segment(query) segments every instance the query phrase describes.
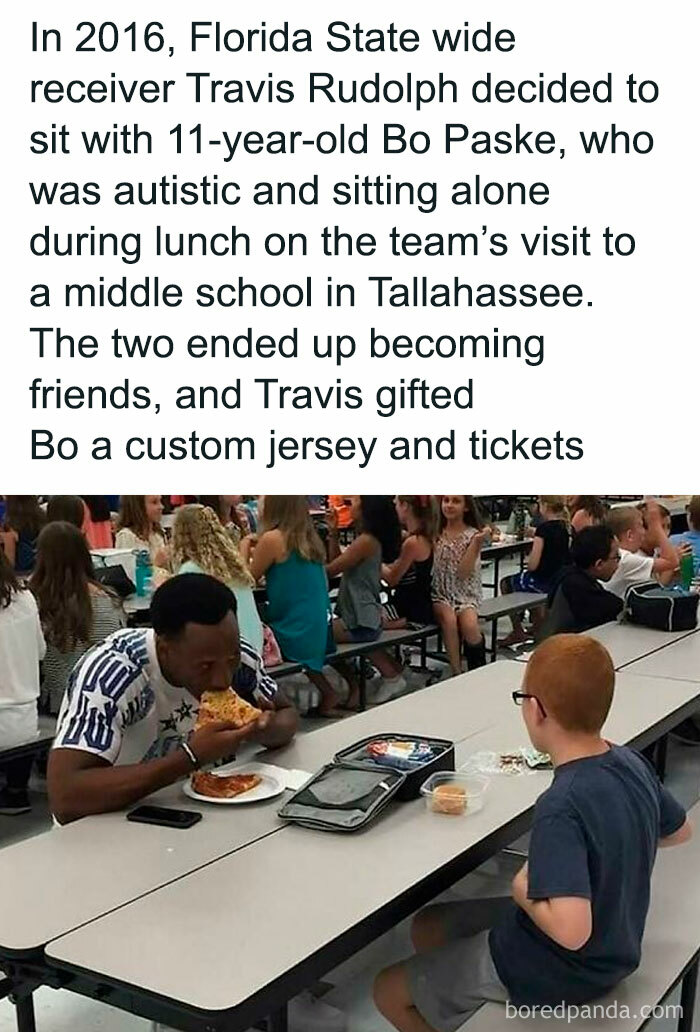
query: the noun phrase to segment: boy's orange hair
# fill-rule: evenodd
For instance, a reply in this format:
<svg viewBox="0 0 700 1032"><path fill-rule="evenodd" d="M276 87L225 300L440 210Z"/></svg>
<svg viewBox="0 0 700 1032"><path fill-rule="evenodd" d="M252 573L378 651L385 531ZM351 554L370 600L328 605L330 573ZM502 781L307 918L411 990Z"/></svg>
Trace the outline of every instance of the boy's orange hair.
<svg viewBox="0 0 700 1032"><path fill-rule="evenodd" d="M544 710L566 731L595 734L599 732L607 717L613 698L615 675L612 659L602 644L587 635L579 634L559 634L549 638L536 649L528 663L525 681L527 690L539 700Z"/></svg>

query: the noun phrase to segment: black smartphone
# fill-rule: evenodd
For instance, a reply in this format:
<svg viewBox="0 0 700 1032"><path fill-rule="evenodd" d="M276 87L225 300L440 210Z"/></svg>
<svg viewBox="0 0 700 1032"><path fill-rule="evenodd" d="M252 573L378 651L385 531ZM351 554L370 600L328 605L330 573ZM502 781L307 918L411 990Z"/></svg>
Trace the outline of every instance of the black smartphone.
<svg viewBox="0 0 700 1032"><path fill-rule="evenodd" d="M150 824L172 828L190 828L202 819L201 811L181 810L150 805L142 805L127 813L126 817L128 821Z"/></svg>

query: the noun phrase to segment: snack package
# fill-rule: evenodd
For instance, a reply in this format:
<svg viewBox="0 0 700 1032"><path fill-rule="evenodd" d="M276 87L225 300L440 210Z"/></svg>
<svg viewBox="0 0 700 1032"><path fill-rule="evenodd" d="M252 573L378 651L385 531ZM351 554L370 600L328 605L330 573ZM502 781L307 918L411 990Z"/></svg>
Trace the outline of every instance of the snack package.
<svg viewBox="0 0 700 1032"><path fill-rule="evenodd" d="M534 773L538 771L552 769L551 759L547 754L539 752L532 746L518 748L508 752L493 752L485 751L479 752L470 757L460 770L465 771L472 771L485 774L495 774L518 775Z"/></svg>
<svg viewBox="0 0 700 1032"><path fill-rule="evenodd" d="M433 749L428 742L399 741L388 739L369 743L366 750L368 756L373 762L386 765L397 769L411 769L431 761L434 755Z"/></svg>

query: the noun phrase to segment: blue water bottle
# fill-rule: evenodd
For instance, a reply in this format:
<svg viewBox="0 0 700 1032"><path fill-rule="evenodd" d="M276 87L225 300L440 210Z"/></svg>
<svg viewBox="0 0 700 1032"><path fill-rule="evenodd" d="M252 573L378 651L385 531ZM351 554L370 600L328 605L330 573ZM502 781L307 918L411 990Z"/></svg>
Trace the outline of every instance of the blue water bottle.
<svg viewBox="0 0 700 1032"><path fill-rule="evenodd" d="M135 579L136 595L139 597L145 597L149 592L151 587L152 571L149 551L146 549L135 550Z"/></svg>

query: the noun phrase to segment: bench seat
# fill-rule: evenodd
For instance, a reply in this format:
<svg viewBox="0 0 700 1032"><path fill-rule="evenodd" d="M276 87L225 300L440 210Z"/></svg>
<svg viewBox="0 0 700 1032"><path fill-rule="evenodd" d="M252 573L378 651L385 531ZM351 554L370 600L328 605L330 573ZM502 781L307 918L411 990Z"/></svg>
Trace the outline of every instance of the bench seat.
<svg viewBox="0 0 700 1032"><path fill-rule="evenodd" d="M595 1002L602 1010L593 1011L595 1018L573 1017L569 1022L540 1017L506 1017L504 1006L486 1003L458 1032L523 1032L550 1032L557 1024L577 1032L636 1032L644 1026L653 1010L683 980L683 1014L679 1020L678 1011L668 1013L677 1020L679 1032L691 1032L698 960L700 953L700 892L698 888L698 872L700 868L700 802L688 813L694 828L694 836L686 845L659 850L652 882L652 898L645 931L640 968L613 991Z"/></svg>

